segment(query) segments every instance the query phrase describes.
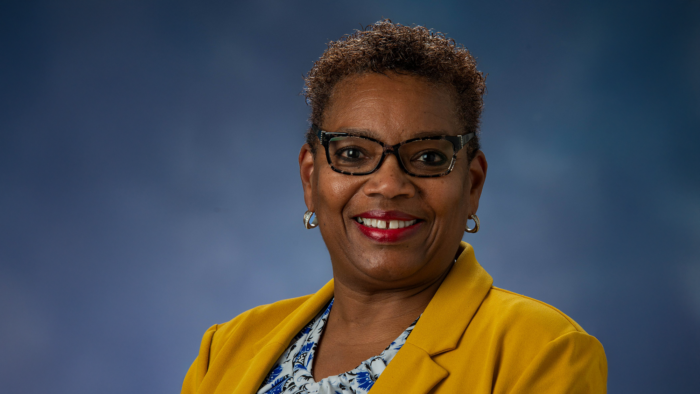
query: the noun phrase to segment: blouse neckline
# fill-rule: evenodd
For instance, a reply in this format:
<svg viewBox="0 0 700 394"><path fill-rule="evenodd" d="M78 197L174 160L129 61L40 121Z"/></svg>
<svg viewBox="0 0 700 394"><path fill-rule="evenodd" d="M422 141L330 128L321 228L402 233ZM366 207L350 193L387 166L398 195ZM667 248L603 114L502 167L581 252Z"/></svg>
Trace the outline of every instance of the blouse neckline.
<svg viewBox="0 0 700 394"><path fill-rule="evenodd" d="M326 377L317 382L313 378L313 363L316 351L334 301L332 298L327 306L293 338L289 346L276 363L259 389L258 394L332 394L341 393L366 394L374 384L386 367L403 345L417 323L418 318L398 337L378 355L369 358L351 370L340 374Z"/></svg>

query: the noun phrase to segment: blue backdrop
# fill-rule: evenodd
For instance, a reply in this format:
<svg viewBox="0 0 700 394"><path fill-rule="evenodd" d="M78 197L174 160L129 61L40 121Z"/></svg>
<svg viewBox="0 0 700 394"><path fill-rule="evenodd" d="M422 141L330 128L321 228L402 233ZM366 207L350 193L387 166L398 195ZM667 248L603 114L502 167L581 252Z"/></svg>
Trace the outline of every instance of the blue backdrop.
<svg viewBox="0 0 700 394"><path fill-rule="evenodd" d="M480 212L482 231L465 237L498 286L543 300L565 311L605 345L611 393L691 393L700 388L700 74L700 3L696 1L503 2L407 1L302 2L298 1L83 1L3 2L0 9L0 382L3 393L176 393L206 329L257 305L313 292L331 278L328 255L318 231L303 230L303 203L297 161L309 111L301 95L304 75L329 41L386 16L402 24L420 24L446 33L477 55L480 69L489 74L482 143L490 165Z"/></svg>

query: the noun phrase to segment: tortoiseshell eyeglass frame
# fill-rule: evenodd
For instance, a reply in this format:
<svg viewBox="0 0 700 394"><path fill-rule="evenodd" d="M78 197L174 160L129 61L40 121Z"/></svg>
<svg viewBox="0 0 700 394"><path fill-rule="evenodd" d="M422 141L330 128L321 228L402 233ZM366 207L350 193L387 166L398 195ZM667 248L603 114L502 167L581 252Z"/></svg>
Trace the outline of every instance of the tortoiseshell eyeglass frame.
<svg viewBox="0 0 700 394"><path fill-rule="evenodd" d="M450 136L444 135L409 139L395 145L388 145L378 140L368 137L340 132L328 132L321 129L316 125L312 123L312 131L315 133L325 150L327 161L333 171L343 174L357 176L369 175L378 170L381 166L387 154L395 154L400 167L404 172L411 176L423 178L429 178L445 176L453 170L457 154L475 135L475 133L470 133L454 136ZM398 153L398 149L403 145L408 143L423 140L446 140L453 144L454 152L450 165L446 171L440 174L426 175L415 174L408 171L402 162L401 158ZM383 147L383 153L375 168L370 171L362 172L351 172L340 170L334 167L331 160L329 149L329 143L333 137L354 137L369 140L379 144Z"/></svg>

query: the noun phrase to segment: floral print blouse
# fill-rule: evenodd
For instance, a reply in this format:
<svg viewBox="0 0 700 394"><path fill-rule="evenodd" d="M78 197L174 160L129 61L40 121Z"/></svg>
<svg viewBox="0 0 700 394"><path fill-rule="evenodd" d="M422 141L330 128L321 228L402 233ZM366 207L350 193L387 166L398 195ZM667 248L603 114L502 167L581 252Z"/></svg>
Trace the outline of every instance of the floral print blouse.
<svg viewBox="0 0 700 394"><path fill-rule="evenodd" d="M359 366L352 370L335 376L329 376L318 382L314 381L312 374L313 358L333 304L332 299L326 308L295 336L287 349L278 360L262 384L257 394L366 394L372 387L380 375L402 346L412 331L417 321L415 321L395 340L380 354L362 362Z"/></svg>

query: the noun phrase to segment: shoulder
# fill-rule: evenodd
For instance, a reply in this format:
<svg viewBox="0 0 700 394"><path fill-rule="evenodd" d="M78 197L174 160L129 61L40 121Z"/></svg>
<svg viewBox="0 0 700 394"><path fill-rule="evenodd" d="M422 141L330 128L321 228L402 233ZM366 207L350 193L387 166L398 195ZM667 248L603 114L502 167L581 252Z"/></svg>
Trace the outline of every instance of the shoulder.
<svg viewBox="0 0 700 394"><path fill-rule="evenodd" d="M209 329L205 335L204 341L210 336L211 353L215 355L223 345L233 339L242 343L254 343L266 336L268 334L289 315L293 312L302 304L312 296L307 295L290 299L281 300L271 304L267 304L256 307L244 312L227 322L213 326Z"/></svg>
<svg viewBox="0 0 700 394"><path fill-rule="evenodd" d="M574 320L558 309L544 302L493 286L482 303L477 313L464 334L463 341L470 344L468 348L472 354L481 354L483 368L490 369L485 375L493 377L494 392L548 392L604 392L607 376L607 362L602 344L594 337L590 335ZM577 391L582 387L597 387L591 391Z"/></svg>
<svg viewBox="0 0 700 394"><path fill-rule="evenodd" d="M504 358L521 363L533 357L546 348L555 344L575 343L596 351L602 351L602 346L598 340L589 334L574 320L556 308L543 302L496 287L492 287L482 303L478 311L469 325L464 335L473 340L478 342L480 346L488 346L490 350L499 352Z"/></svg>
<svg viewBox="0 0 700 394"><path fill-rule="evenodd" d="M572 367L565 360L576 359L581 364L576 369L588 373L594 370L593 375L600 377L606 375L607 367L603 346L596 338L590 335L573 319L558 309L544 302L493 286L481 306L492 323L481 332L490 333L491 343L501 350L505 364L510 364L517 370L524 368L531 368L544 362L556 364L567 373L573 373Z"/></svg>
<svg viewBox="0 0 700 394"><path fill-rule="evenodd" d="M212 365L220 364L224 366L237 363L254 356L254 344L269 333L311 296L307 296L279 301L271 304L259 306L242 313L226 323L217 324L207 329L202 338L198 355L188 371L183 384L182 393L196 393L205 376L209 373ZM223 351L227 344L229 349L235 349L234 353Z"/></svg>
<svg viewBox="0 0 700 394"><path fill-rule="evenodd" d="M549 336L553 339L563 334L575 332L586 334L585 330L574 320L558 309L544 302L497 287L492 287L482 305L482 312L486 313L495 324L528 331L535 330L545 336Z"/></svg>

